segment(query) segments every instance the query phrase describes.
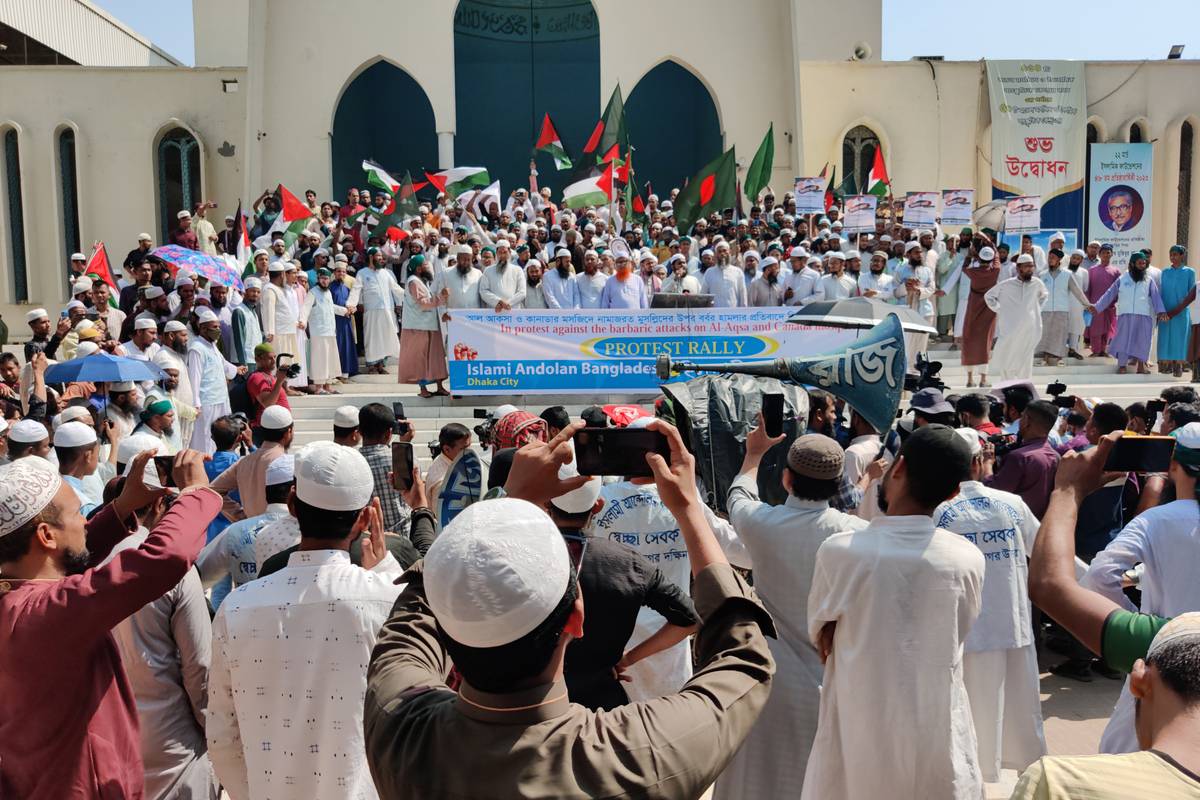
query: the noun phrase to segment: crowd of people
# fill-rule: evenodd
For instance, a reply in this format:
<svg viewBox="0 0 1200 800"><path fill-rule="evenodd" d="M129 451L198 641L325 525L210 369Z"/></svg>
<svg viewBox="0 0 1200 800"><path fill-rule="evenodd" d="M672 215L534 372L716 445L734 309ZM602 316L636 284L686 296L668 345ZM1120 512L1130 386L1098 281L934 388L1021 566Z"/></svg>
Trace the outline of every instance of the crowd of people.
<svg viewBox="0 0 1200 800"><path fill-rule="evenodd" d="M115 289L72 259L73 298L59 316L32 309L23 354L0 355L0 794L16 797L270 798L651 797L959 798L977 800L1003 769L1023 770L1013 798L1200 797L1200 598L1192 578L1200 465L1200 400L1185 383L1125 408L1096 397L1049 402L1028 381L1033 355L1077 357L1080 347L1146 362L1156 313L1160 365L1177 373L1187 363L1194 278L1179 248L1157 275L1142 253L1120 274L1102 243L1071 256L1028 246L1015 259L985 230L946 236L881 220L875 233L843 240L838 216L798 219L768 194L745 221L702 220L682 237L671 227L671 200L649 199L647 226L625 225L614 209L558 210L534 183L486 222L452 204L423 207L403 236L370 237L340 221L388 198L350 194L344 207L307 197L315 223L294 244L281 237L253 256L255 272L237 292L151 259L149 235L125 258L126 277ZM717 304L797 304L862 295L910 305L959 345L990 391L914 391L893 428L882 431L832 394L810 389L796 436L769 436L762 417L748 423L741 465L715 511L695 465L707 446L667 398L650 410L496 408L486 443L456 423L439 431L432 466L396 480L391 444L414 439L414 427L380 402L338 407L328 439L297 448L289 395L332 392L359 367L382 373L397 358L399 378L445 394L441 316L447 308L642 307L660 290L712 294ZM1097 757L1047 756L1039 691L1039 662L1058 651L1055 673L1077 680L1126 678ZM572 437L585 425L642 427L663 435L666 450L645 455L651 477L580 475ZM103 352L154 363L162 379L103 383L48 381L49 365ZM1105 471L1108 454L1127 431L1174 437L1170 469L1150 474ZM485 447L487 493L448 519L432 500L466 454ZM175 243L223 250L237 243L184 215ZM256 202L255 235L267 235L279 208L269 195Z"/></svg>

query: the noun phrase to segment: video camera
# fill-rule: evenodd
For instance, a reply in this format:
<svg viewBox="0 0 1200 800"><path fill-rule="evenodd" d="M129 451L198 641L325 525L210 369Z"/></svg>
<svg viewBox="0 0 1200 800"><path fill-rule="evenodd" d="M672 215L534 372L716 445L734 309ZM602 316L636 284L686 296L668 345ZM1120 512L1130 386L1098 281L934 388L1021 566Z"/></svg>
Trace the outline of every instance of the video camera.
<svg viewBox="0 0 1200 800"><path fill-rule="evenodd" d="M491 411L486 409L473 409L473 418L484 420L479 424L474 426L473 430L479 441L480 447L485 448L489 448L492 446L493 432L497 419ZM440 446L437 452L440 452Z"/></svg>
<svg viewBox="0 0 1200 800"><path fill-rule="evenodd" d="M1046 386L1046 394L1052 396L1052 401L1056 407L1069 409L1074 408L1077 402L1077 396L1066 394L1067 388L1066 384L1060 381L1056 381Z"/></svg>
<svg viewBox="0 0 1200 800"><path fill-rule="evenodd" d="M293 362L286 367L286 375L289 380L297 377L301 371L301 364ZM278 353L275 358L275 366L277 371L280 367L283 358L294 359L293 354L287 353Z"/></svg>
<svg viewBox="0 0 1200 800"><path fill-rule="evenodd" d="M915 363L915 372L909 372L905 374L904 390L911 393L926 388L935 388L942 392L947 385L938 377L943 364L938 361L931 361L923 354L918 352Z"/></svg>

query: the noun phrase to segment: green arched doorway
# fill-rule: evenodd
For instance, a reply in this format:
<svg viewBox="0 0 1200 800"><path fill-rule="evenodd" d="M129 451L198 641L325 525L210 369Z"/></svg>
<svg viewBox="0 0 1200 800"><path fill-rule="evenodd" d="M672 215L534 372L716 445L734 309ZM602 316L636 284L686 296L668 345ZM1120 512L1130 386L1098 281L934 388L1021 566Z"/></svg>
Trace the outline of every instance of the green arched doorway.
<svg viewBox="0 0 1200 800"><path fill-rule="evenodd" d="M679 187L722 151L721 129L716 107L706 86L690 71L675 61L667 60L657 65L638 81L625 104L625 114L631 142L635 150L633 164L638 183L651 182L654 191L664 198L672 187Z"/></svg>

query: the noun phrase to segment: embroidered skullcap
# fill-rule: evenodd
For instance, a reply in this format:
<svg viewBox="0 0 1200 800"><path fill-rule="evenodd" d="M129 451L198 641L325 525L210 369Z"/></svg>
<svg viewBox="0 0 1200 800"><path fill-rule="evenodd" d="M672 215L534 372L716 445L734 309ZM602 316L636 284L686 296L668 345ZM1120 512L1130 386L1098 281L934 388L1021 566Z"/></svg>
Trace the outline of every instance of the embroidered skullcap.
<svg viewBox="0 0 1200 800"><path fill-rule="evenodd" d="M278 457L269 464L265 471L265 485L270 486L293 482L294 476L294 455L289 453Z"/></svg>
<svg viewBox="0 0 1200 800"><path fill-rule="evenodd" d="M253 276L244 279L243 284L245 289L262 289L262 284L261 279Z"/></svg>
<svg viewBox="0 0 1200 800"><path fill-rule="evenodd" d="M995 250L991 247L985 246L979 250L979 257L981 261L992 261L996 255Z"/></svg>
<svg viewBox="0 0 1200 800"><path fill-rule="evenodd" d="M1191 640L1192 647L1200 647L1200 612L1187 612L1176 616L1166 623L1153 638L1146 655L1147 660L1151 659L1162 649L1168 645L1183 640Z"/></svg>
<svg viewBox="0 0 1200 800"><path fill-rule="evenodd" d="M163 333L170 333L183 331L187 330L186 326L181 322L177 320L170 320L165 325L163 329Z"/></svg>
<svg viewBox="0 0 1200 800"><path fill-rule="evenodd" d="M335 411L333 422L334 427L347 429L359 427L359 408L353 405L348 404L338 407Z"/></svg>
<svg viewBox="0 0 1200 800"><path fill-rule="evenodd" d="M18 460L0 469L0 538L20 528L42 512L52 501L63 482L56 468L43 458L30 456Z"/></svg>
<svg viewBox="0 0 1200 800"><path fill-rule="evenodd" d="M567 592L573 571L564 539L547 514L534 505L522 500L503 498L473 504L456 516L437 538L424 558L428 604L441 627L455 641L473 648L489 648L511 643L535 630L559 606Z"/></svg>
<svg viewBox="0 0 1200 800"><path fill-rule="evenodd" d="M1028 254L1020 254L1015 262L1019 265L1022 264L1030 264L1034 263L1034 259L1032 255Z"/></svg>
<svg viewBox="0 0 1200 800"><path fill-rule="evenodd" d="M821 434L812 433L798 437L789 448L787 458L788 468L802 476L816 480L831 480L838 477L842 474L844 462L844 452L836 440Z"/></svg>

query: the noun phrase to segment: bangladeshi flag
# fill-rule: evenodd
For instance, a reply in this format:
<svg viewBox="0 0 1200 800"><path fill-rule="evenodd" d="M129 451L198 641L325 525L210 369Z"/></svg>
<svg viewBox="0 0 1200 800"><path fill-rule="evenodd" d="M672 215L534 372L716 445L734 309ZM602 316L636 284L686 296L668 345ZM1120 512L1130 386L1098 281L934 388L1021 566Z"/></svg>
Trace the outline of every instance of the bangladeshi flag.
<svg viewBox="0 0 1200 800"><path fill-rule="evenodd" d="M625 123L623 100L619 84L612 93L601 118L596 125L583 149L583 153L577 164L577 175L595 170L598 164L610 163L617 158L620 152L628 150L629 139Z"/></svg>
<svg viewBox="0 0 1200 800"><path fill-rule="evenodd" d="M109 303L112 308L118 307L117 298L119 291L118 287L112 276L106 250L103 242L96 242L93 247L93 252L86 265L84 274L97 277L110 286Z"/></svg>
<svg viewBox="0 0 1200 800"><path fill-rule="evenodd" d="M535 151L547 153L553 158L557 170L562 171L572 168L572 162L566 152L562 141L547 112L543 120L541 131L535 144Z"/></svg>
<svg viewBox="0 0 1200 800"><path fill-rule="evenodd" d="M680 233L690 232L696 220L733 206L736 198L736 164L735 149L731 148L708 164L695 175L678 195L673 208Z"/></svg>

